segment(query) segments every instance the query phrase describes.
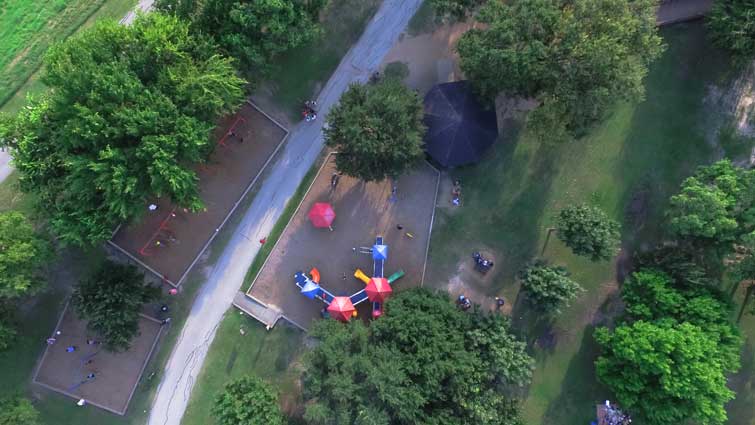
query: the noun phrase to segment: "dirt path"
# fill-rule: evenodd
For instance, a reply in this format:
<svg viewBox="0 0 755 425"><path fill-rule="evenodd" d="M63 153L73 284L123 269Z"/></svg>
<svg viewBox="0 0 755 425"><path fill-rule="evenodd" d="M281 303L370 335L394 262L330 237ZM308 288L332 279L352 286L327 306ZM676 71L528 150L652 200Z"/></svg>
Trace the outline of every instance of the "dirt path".
<svg viewBox="0 0 755 425"><path fill-rule="evenodd" d="M190 397L193 386L222 317L242 284L246 272L259 250L259 240L268 234L306 173L314 162L323 146L322 119L309 123L301 123L292 129L286 146L275 163L231 240L210 273L208 280L201 288L180 336L166 365L148 420L148 425L179 425ZM356 81L366 82L398 39L421 4L421 0L385 0L369 24L358 42L343 59L318 98L320 116L325 116L332 105L336 103L349 83Z"/></svg>

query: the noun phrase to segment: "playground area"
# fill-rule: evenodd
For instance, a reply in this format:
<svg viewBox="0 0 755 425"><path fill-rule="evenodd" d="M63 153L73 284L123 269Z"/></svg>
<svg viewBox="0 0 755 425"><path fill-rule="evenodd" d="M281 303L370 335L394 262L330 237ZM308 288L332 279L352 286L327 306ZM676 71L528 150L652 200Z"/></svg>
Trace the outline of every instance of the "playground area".
<svg viewBox="0 0 755 425"><path fill-rule="evenodd" d="M295 278L298 272L310 273L313 268L317 269L317 281L334 296L351 296L365 289L365 278L374 277L373 245L377 245L376 237L382 237L382 244L388 247L385 261L379 260L386 280L401 269L405 275L392 283L395 291L422 284L439 177L438 171L424 161L410 173L400 177L395 183L389 179L376 183L368 183L343 175L338 180L334 188L331 182L335 173L335 157L332 153L324 163L299 207L279 239L247 293L249 297L271 309L280 311L283 317L301 328L308 328L313 319L320 317L325 304L319 300L304 296ZM329 203L336 216L330 226L316 227L309 215L315 203ZM359 318L371 317L371 302L363 302L356 306ZM357 269L363 272L362 281L354 276Z"/></svg>
<svg viewBox="0 0 755 425"><path fill-rule="evenodd" d="M70 305L65 308L61 318L51 337L55 341L46 348L34 378L33 382L78 400L84 399L87 403L120 415L124 415L145 367L157 343L162 331L161 321L142 315L139 325L139 335L133 339L130 347L127 351L116 353L106 351L87 329L86 323L78 318Z"/></svg>
<svg viewBox="0 0 755 425"><path fill-rule="evenodd" d="M205 204L205 210L195 214L173 206L169 199L157 199L150 205L145 205L145 215L140 222L120 227L111 239L110 244L171 285L178 286L182 281L242 199L254 184L272 157L282 144L287 134L286 130L250 103L245 103L236 114L228 117L221 121L215 131L213 140L217 140L217 145L209 161L195 168L199 177L200 195Z"/></svg>

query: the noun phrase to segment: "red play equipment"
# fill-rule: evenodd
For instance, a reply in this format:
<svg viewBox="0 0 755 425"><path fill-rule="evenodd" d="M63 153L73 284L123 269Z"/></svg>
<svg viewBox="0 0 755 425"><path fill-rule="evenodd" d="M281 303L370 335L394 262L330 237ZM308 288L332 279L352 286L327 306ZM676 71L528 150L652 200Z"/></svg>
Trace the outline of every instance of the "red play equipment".
<svg viewBox="0 0 755 425"><path fill-rule="evenodd" d="M373 277L366 286L365 290L370 301L374 303L375 302L382 303L392 294L392 289L386 278L380 277Z"/></svg>
<svg viewBox="0 0 755 425"><path fill-rule="evenodd" d="M336 216L336 215L332 207L329 203L315 203L312 207L308 214L308 217L314 226L320 228L330 228Z"/></svg>
<svg viewBox="0 0 755 425"><path fill-rule="evenodd" d="M327 308L328 313L335 319L344 322L348 322L352 316L355 311L355 308L351 301L350 297L346 296L339 296L333 298Z"/></svg>
<svg viewBox="0 0 755 425"><path fill-rule="evenodd" d="M138 251L139 254L143 256L148 256L152 255L152 249L163 245L163 241L160 240L161 235L165 237L165 234L170 232L168 224L170 220L176 216L176 207L173 207L168 214L160 223L158 227L147 241ZM175 236L169 235L170 238Z"/></svg>

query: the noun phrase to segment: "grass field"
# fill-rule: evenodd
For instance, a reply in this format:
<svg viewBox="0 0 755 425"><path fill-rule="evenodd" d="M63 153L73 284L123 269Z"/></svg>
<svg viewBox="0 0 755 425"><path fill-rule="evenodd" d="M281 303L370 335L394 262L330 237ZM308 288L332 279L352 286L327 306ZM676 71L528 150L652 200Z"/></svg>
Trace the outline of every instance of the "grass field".
<svg viewBox="0 0 755 425"><path fill-rule="evenodd" d="M431 246L428 284L440 286L455 274L459 261L467 260L472 251L484 247L496 253L496 276L489 286L474 289L489 296L501 293L515 305L513 315L516 326L533 344L537 367L524 407L524 422L530 425L584 425L594 420L595 404L612 396L595 381L593 362L598 352L591 336L595 325L610 313L609 295L616 290L616 263L591 263L576 256L552 237L544 256L552 262L566 266L587 291L551 325L544 323L516 302L518 289L514 276L528 260L539 254L546 232L560 208L572 202L586 202L600 207L624 225L623 237L625 249L651 245L662 233L662 215L668 196L677 190L679 183L699 165L711 161L715 151L705 137L704 118L716 112L703 104L709 84L726 84L734 75L727 59L709 46L701 23L674 26L662 32L670 49L652 68L647 80L647 100L638 105L620 105L606 121L581 140L564 145L552 146L536 140L526 132L505 135L506 142L496 146L489 158L477 166L451 173L462 181L465 205L452 214L439 211ZM751 424L753 409L740 402L729 423ZM752 396L748 393L739 395L750 401ZM744 361L752 368L753 358ZM753 357L751 342L748 356Z"/></svg>
<svg viewBox="0 0 755 425"><path fill-rule="evenodd" d="M268 332L263 325L252 318L241 314L236 308L230 308L222 321L204 364L181 425L212 425L216 423L210 415L210 410L217 395L229 381L247 375L256 375L267 381L281 394L280 402L286 413L297 413L301 405L298 377L297 361L303 348L303 332L281 322ZM240 335L240 329L244 329L245 335Z"/></svg>
<svg viewBox="0 0 755 425"><path fill-rule="evenodd" d="M119 19L136 4L136 0L58 0L42 2L35 2L24 0L9 0L0 4L0 106L4 112L13 112L22 106L27 92L38 93L44 90L36 75L45 53L50 45L69 36L82 27L90 25L97 19L105 17ZM12 103L6 108L6 102Z"/></svg>

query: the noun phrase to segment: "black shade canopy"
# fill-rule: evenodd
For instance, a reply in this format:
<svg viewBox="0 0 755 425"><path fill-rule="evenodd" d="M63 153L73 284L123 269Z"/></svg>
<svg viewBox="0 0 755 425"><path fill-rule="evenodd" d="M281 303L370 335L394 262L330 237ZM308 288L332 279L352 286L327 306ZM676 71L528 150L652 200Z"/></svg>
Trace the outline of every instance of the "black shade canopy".
<svg viewBox="0 0 755 425"><path fill-rule="evenodd" d="M484 153L496 139L498 134L495 109L491 108L486 110L477 100L472 92L471 86L465 81L454 82L436 85L426 95L424 101L425 111L424 122L428 129L425 138L426 149L430 156L444 167L453 167L478 162Z"/></svg>

